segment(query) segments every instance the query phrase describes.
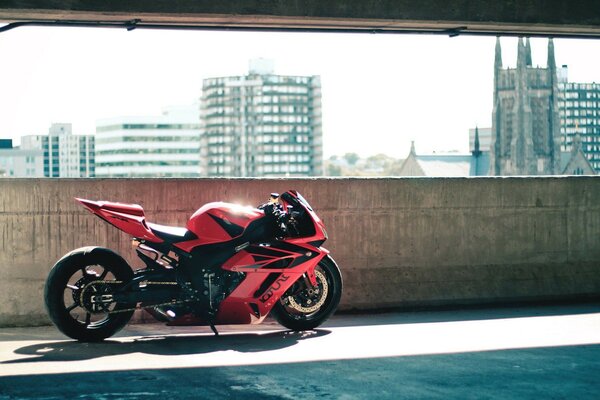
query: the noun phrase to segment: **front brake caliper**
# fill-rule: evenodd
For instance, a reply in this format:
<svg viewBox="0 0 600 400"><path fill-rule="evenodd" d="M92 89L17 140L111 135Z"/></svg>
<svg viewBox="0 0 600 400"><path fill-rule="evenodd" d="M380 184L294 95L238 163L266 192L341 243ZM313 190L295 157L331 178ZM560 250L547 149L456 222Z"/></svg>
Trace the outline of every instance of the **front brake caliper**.
<svg viewBox="0 0 600 400"><path fill-rule="evenodd" d="M315 272L315 268L310 268L307 272L305 276L307 287L313 287L317 286L317 278Z"/></svg>

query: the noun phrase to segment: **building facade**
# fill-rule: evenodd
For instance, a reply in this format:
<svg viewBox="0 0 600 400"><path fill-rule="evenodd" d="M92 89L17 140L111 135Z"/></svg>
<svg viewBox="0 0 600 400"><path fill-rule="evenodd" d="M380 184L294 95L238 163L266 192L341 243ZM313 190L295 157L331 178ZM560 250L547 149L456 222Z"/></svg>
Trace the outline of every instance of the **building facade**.
<svg viewBox="0 0 600 400"><path fill-rule="evenodd" d="M413 145L410 153L402 166L400 175L407 176L562 175L595 175L600 161L600 85L568 83L566 66L556 69L552 38L548 42L547 68L533 67L530 42L520 38L518 43L517 68L503 68L500 40L496 40L492 124L491 128L474 128L469 130L469 141L470 155L445 154L417 155Z"/></svg>
<svg viewBox="0 0 600 400"><path fill-rule="evenodd" d="M492 128L479 128L469 129L470 143L470 154L445 154L417 155L414 144L412 142L410 153L401 166L398 176L454 177L481 176L491 175L490 166L491 158L490 143L487 139ZM582 149L580 134L575 134L570 151L561 151L560 156L561 164L559 168L561 175L595 175L596 173L587 159Z"/></svg>
<svg viewBox="0 0 600 400"><path fill-rule="evenodd" d="M191 106L171 107L164 110L162 115L154 116L120 117L104 119L97 122L96 131L96 177L198 177L200 173L200 149L199 144L200 126L198 105Z"/></svg>
<svg viewBox="0 0 600 400"><path fill-rule="evenodd" d="M317 176L323 174L321 103L321 85L319 76L283 76L274 74L272 61L262 60L251 60L249 72L246 76L234 76L204 79L201 102L201 144L202 174L207 176L267 177L272 176Z"/></svg>
<svg viewBox="0 0 600 400"><path fill-rule="evenodd" d="M72 132L72 124L68 123L56 123L51 125L48 135L30 135L22 137L21 148L30 150L37 149L43 151L43 165L45 177L63 177L67 178L90 177L95 177L95 140L93 135L74 135Z"/></svg>
<svg viewBox="0 0 600 400"><path fill-rule="evenodd" d="M23 149L13 147L11 139L0 139L0 177L29 178L40 177L44 177L44 158L42 149Z"/></svg>
<svg viewBox="0 0 600 400"><path fill-rule="evenodd" d="M560 146L560 122L558 110L559 93L553 43L551 38L548 42L547 68L532 67L530 39L519 39L516 68L503 68L500 42L497 38L495 55L491 150L490 155L490 175L552 175L561 173Z"/></svg>
<svg viewBox="0 0 600 400"><path fill-rule="evenodd" d="M566 65L559 69L559 81L558 86L560 95L559 100L559 107L561 139L561 147L563 152L571 152L574 142L581 147L583 152L596 173L600 172L600 83L580 83L568 82L568 71ZM575 142L575 136L580 135L580 142Z"/></svg>
<svg viewBox="0 0 600 400"><path fill-rule="evenodd" d="M479 129L475 128L474 139L474 143L470 154L453 154L455 153L443 154L417 155L414 142L412 142L410 152L400 167L399 176L430 177L456 177L479 176L487 176L489 173L490 160L489 159L489 151L482 151L480 148Z"/></svg>

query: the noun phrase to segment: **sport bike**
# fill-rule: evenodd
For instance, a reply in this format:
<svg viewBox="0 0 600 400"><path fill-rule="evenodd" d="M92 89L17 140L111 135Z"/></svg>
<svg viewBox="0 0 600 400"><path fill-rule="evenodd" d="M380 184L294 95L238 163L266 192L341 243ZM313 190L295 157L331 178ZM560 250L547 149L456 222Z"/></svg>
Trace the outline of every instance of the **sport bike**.
<svg viewBox="0 0 600 400"><path fill-rule="evenodd" d="M76 249L62 257L51 270L45 286L45 302L49 316L58 329L71 338L83 341L99 341L109 337L125 326L136 309L143 309L157 319L170 325L206 325L217 335L216 324L259 324L270 314L284 327L297 331L313 329L323 323L337 308L342 292L342 278L338 266L322 245L328 237L323 223L309 204L297 191L291 190L280 195L272 193L268 202L255 208L222 202L213 202L204 205L193 214L185 227L164 226L146 221L143 208L139 205L81 199L75 199L101 219L133 236L133 246L146 267L135 270L117 253L109 249L95 246Z"/></svg>

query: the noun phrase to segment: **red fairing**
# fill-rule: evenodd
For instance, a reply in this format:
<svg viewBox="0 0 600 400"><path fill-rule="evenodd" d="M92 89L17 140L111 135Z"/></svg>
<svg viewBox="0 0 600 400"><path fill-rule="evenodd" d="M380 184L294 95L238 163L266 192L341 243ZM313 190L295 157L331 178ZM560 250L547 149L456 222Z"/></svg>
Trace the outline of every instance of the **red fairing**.
<svg viewBox="0 0 600 400"><path fill-rule="evenodd" d="M262 211L249 206L241 206L236 204L221 202L212 202L204 205L194 213L187 223L186 228L195 234L199 238L194 240L176 244L177 247L189 252L195 247L201 245L224 242L241 235L250 223L255 220L264 216Z"/></svg>
<svg viewBox="0 0 600 400"><path fill-rule="evenodd" d="M221 304L216 319L218 324L254 324L261 323L284 293L300 278L306 273L310 280L314 280L314 270L316 266L329 252L322 248L317 248L308 244L291 244L286 240L269 246L253 245L238 253L223 265L223 269L233 271L247 273L246 278ZM264 282L275 274L276 277L269 286L264 286Z"/></svg>
<svg viewBox="0 0 600 400"><path fill-rule="evenodd" d="M313 209L303 204L304 210L310 215L314 228L314 236L295 238L289 238L285 240L291 243L306 243L316 241L323 241L327 239L325 235L325 228L324 224ZM287 192L297 199L297 192L294 190ZM284 201L282 201L285 209L290 204Z"/></svg>
<svg viewBox="0 0 600 400"><path fill-rule="evenodd" d="M104 201L94 201L78 198L74 198L99 217L123 231L137 238L146 240L157 243L163 242L163 240L154 235L147 226L145 220L145 216L143 208L139 205Z"/></svg>

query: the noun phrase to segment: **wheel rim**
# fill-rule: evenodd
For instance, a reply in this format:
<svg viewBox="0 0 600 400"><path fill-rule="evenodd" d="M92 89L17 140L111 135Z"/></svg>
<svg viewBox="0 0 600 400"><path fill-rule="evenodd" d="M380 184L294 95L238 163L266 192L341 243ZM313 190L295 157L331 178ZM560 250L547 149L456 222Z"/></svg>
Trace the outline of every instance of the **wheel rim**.
<svg viewBox="0 0 600 400"><path fill-rule="evenodd" d="M287 313L297 319L304 319L306 320L314 318L326 307L331 296L331 287L332 283L331 278L328 273L317 266L315 273L317 281L317 286L313 288L306 288L298 290L293 287L288 291L294 294L287 294L282 297L281 302Z"/></svg>
<svg viewBox="0 0 600 400"><path fill-rule="evenodd" d="M63 298L64 310L72 320L88 329L96 329L106 324L109 320L111 315L110 312L116 309L116 302L99 302L95 301L100 296L109 292L102 291L99 286L101 282L118 282L117 278L110 269L101 265L90 265L82 267L76 271L70 276L65 285L63 291Z"/></svg>
<svg viewBox="0 0 600 400"><path fill-rule="evenodd" d="M326 300L329 289L329 285L325 276L321 271L315 270L315 274L317 279L317 287L305 289L302 293L294 296L288 296L287 299L289 307L303 314L309 314L319 310L322 307Z"/></svg>

